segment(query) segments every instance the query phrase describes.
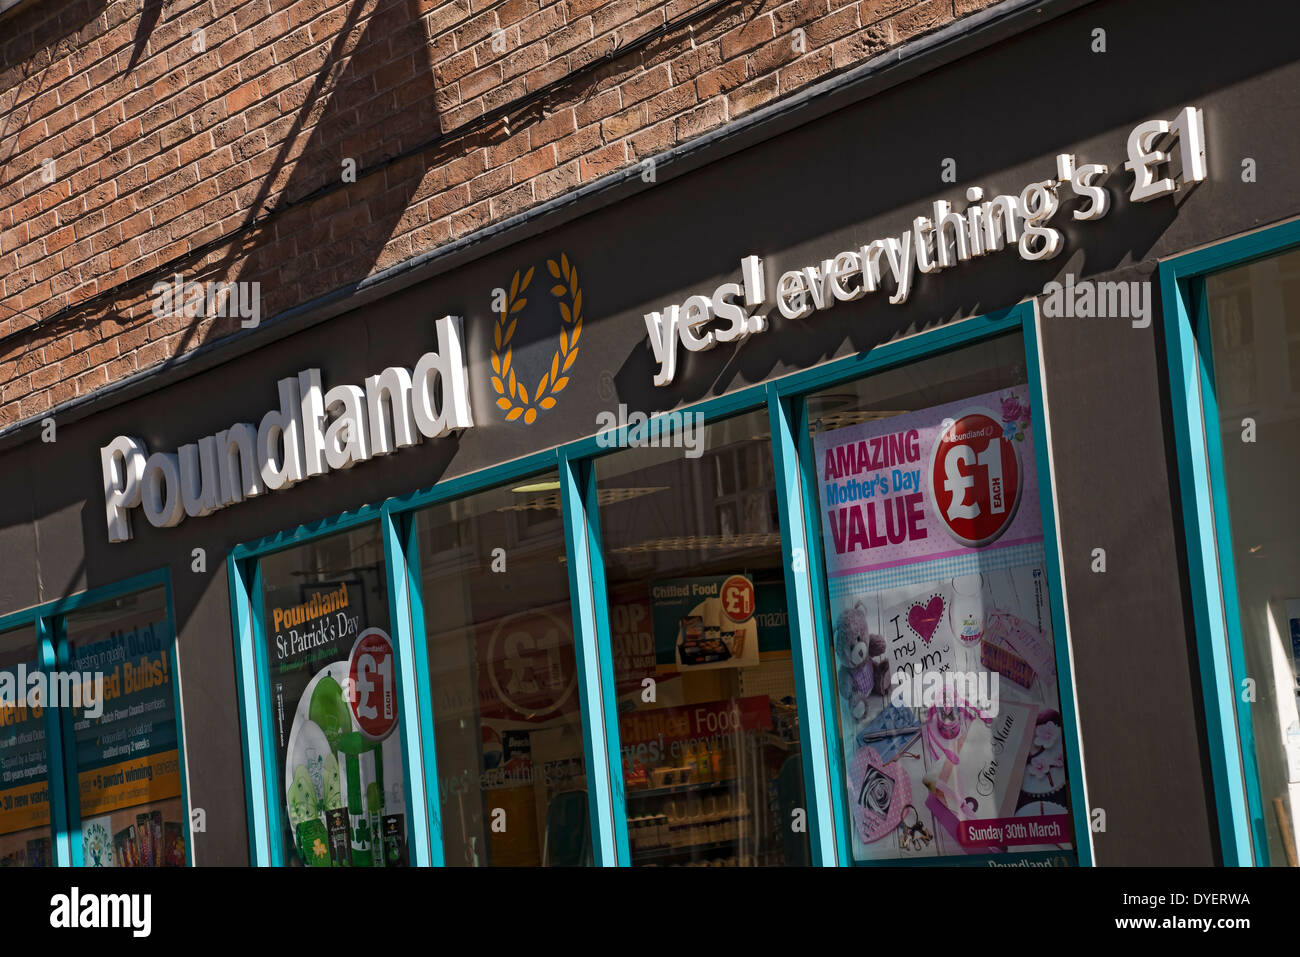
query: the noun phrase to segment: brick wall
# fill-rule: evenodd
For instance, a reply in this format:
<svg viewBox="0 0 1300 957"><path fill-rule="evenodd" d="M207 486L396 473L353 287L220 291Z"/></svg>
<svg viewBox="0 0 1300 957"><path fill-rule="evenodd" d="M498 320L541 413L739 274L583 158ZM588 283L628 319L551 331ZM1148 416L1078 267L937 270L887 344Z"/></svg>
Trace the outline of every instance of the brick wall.
<svg viewBox="0 0 1300 957"><path fill-rule="evenodd" d="M0 429L239 329L239 318L153 314L152 272L166 266L190 280L260 281L263 319L700 135L790 92L994 2L990 0L736 0L670 29L641 49L604 58L610 51L713 5L709 0L126 0L25 0L0 19ZM490 117L549 84L558 84L533 103ZM344 181L347 160L356 166L355 181Z"/></svg>

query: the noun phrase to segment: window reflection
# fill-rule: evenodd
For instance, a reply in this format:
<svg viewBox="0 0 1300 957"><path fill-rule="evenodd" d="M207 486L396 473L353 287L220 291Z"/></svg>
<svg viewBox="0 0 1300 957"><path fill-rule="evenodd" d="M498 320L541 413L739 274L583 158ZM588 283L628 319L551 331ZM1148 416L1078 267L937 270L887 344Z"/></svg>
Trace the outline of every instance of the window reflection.
<svg viewBox="0 0 1300 957"><path fill-rule="evenodd" d="M578 683L557 476L552 473L424 509L417 515L424 615L438 760L438 781L446 864L466 866L575 866L593 863Z"/></svg>
<svg viewBox="0 0 1300 957"><path fill-rule="evenodd" d="M680 448L628 448L596 460L598 499L610 608L629 836L633 863L642 866L739 866L807 864L809 860L797 711L770 441L765 413L755 412L704 427L703 455L692 459Z"/></svg>
<svg viewBox="0 0 1300 957"><path fill-rule="evenodd" d="M1254 678L1257 698L1251 708L1256 765L1264 813L1254 824L1264 828L1270 864L1285 865L1295 850L1296 814L1300 807L1300 685L1296 678L1300 659L1300 504L1294 492L1300 445L1300 252L1293 252L1207 278L1214 393L1218 402L1220 438L1246 674Z"/></svg>

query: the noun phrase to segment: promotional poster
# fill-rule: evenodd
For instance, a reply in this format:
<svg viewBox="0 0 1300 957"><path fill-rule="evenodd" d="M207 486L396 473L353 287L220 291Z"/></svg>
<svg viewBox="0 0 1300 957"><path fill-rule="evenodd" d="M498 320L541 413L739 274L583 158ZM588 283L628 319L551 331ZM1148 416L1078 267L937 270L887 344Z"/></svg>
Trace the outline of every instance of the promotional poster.
<svg viewBox="0 0 1300 957"><path fill-rule="evenodd" d="M1050 604L1047 588L1034 448L1035 420L1025 386L814 435L821 520L838 670L839 706L853 824L854 858L861 861L961 855L1069 851L1072 841Z"/></svg>
<svg viewBox="0 0 1300 957"><path fill-rule="evenodd" d="M667 580L653 583L650 587L655 628L656 662L683 671L752 667L759 663L759 629L756 614L758 599L753 579L745 575L730 575Z"/></svg>
<svg viewBox="0 0 1300 957"><path fill-rule="evenodd" d="M403 866L407 863L404 784L396 695L396 661L390 637L382 628L368 627L362 587L355 581L272 589L266 607L277 755L283 783L285 843L295 864L319 867L370 867Z"/></svg>
<svg viewBox="0 0 1300 957"><path fill-rule="evenodd" d="M15 700L0 703L0 866L47 866L52 863L49 830L50 818L48 776L46 756L46 708ZM32 649L0 650L0 670L16 676L19 663L34 671L37 666Z"/></svg>
<svg viewBox="0 0 1300 957"><path fill-rule="evenodd" d="M186 858L187 814L181 797L181 777L177 722L175 712L170 627L165 620L140 625L126 633L76 645L71 650L71 666L74 671L104 673L103 715L91 719L77 712L73 726L76 744L83 862L88 867L185 866Z"/></svg>

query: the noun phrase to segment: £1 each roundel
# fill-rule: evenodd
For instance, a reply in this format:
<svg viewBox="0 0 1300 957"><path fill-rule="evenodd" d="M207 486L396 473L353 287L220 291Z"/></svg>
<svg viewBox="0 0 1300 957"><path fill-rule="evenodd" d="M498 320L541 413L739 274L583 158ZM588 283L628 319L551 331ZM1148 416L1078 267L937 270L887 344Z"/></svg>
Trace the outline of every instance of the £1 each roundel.
<svg viewBox="0 0 1300 957"><path fill-rule="evenodd" d="M936 515L952 537L962 544L972 547L988 544L1001 536L1014 519L1020 497L1023 475L1016 442L1004 434L1004 427L994 415L982 409L973 409L965 412L941 430L931 454L930 469L930 492Z"/></svg>
<svg viewBox="0 0 1300 957"><path fill-rule="evenodd" d="M396 668L393 647L389 636L381 629L373 627L362 632L353 647L348 662L348 677L352 693L349 697L349 705L363 736L372 741L381 741L391 734L397 724L396 693Z"/></svg>

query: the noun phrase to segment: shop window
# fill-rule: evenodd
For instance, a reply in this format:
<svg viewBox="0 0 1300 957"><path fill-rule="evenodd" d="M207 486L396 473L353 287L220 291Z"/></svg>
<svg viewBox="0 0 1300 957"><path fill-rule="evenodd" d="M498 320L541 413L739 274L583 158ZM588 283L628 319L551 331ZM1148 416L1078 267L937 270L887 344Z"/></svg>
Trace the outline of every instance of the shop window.
<svg viewBox="0 0 1300 957"><path fill-rule="evenodd" d="M59 635L67 641L67 669L82 676L103 676L102 714L91 718L76 710L72 725L75 754L66 764L78 796L74 831L80 834L82 861L86 866L185 866L188 820L181 787L180 726L176 709L174 640L164 589L156 588L73 611L59 621Z"/></svg>
<svg viewBox="0 0 1300 957"><path fill-rule="evenodd" d="M1206 429L1218 427L1242 644L1245 674L1251 677L1255 703L1250 706L1254 759L1263 807L1253 826L1265 832L1269 863L1283 865L1296 862L1296 814L1300 807L1300 666L1300 503L1295 494L1297 450L1300 446L1300 252L1293 252L1209 277L1206 282L1214 392L1218 404L1219 422L1206 422Z"/></svg>
<svg viewBox="0 0 1300 957"><path fill-rule="evenodd" d="M591 865L593 857L579 693L557 475L552 473L427 508L417 514L421 586L438 766L438 781L445 863L452 866L530 866Z"/></svg>
<svg viewBox="0 0 1300 957"><path fill-rule="evenodd" d="M39 671L39 657L35 629L27 626L0 634L0 867L25 866L47 866L52 864L50 818L50 803L45 706L27 703L28 676Z"/></svg>
<svg viewBox="0 0 1300 957"><path fill-rule="evenodd" d="M281 828L285 863L292 866L404 867L408 862L407 793L403 769L403 747L397 703L397 665L390 633L386 575L379 526L368 525L269 555L261 561L262 599L271 724L267 735L273 739L278 783L275 827Z"/></svg>
<svg viewBox="0 0 1300 957"><path fill-rule="evenodd" d="M754 412L706 426L700 423L689 447L633 447L596 460L597 492L609 600L630 851L633 865L795 865L810 863L797 705L767 412Z"/></svg>
<svg viewBox="0 0 1300 957"><path fill-rule="evenodd" d="M1043 441L1040 413L1028 390L1023 339L1019 334L986 341L812 394L806 403L819 506L817 517L834 646L824 651L836 660L837 707L853 858L858 862L1033 854L1060 862L1073 860L1071 819L1050 599L1046 574L1035 443Z"/></svg>

